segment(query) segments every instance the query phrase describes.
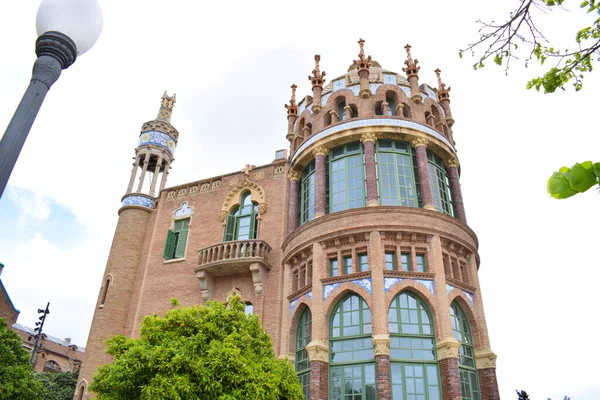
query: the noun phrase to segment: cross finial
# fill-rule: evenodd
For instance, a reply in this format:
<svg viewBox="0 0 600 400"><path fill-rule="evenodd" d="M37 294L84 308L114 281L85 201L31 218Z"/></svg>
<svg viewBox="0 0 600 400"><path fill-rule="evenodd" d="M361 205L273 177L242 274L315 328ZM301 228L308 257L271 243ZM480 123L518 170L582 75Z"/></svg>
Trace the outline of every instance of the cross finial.
<svg viewBox="0 0 600 400"><path fill-rule="evenodd" d="M440 99L449 98L449 93L448 93L451 89L449 86L446 90L446 85L442 82L441 77L441 70L438 68L434 70L434 71L437 77L438 85L438 95Z"/></svg>
<svg viewBox="0 0 600 400"><path fill-rule="evenodd" d="M410 44L406 44L404 47L407 53L407 58L410 59L411 59L411 54L410 52L411 46Z"/></svg>
<svg viewBox="0 0 600 400"><path fill-rule="evenodd" d="M176 101L176 93L171 97L168 96L166 90L161 99L161 104L157 118L158 119L165 120L166 122L170 122L170 120L173 108Z"/></svg>
<svg viewBox="0 0 600 400"><path fill-rule="evenodd" d="M409 77L413 75L417 75L420 68L421 67L417 66L419 60L415 59L414 61L411 55L411 45L407 43L404 47L406 51L407 55L407 58L404 63L406 64L406 68L403 68L403 70Z"/></svg>
<svg viewBox="0 0 600 400"><path fill-rule="evenodd" d="M364 48L365 39L359 39L358 43L360 47L360 50L358 56L359 59L354 61L354 65L356 65L358 70L367 70L370 68L371 64L371 56L365 57Z"/></svg>
<svg viewBox="0 0 600 400"><path fill-rule="evenodd" d="M245 179L249 177L251 171L253 170L254 166L255 165L246 164L245 168L240 171L243 172Z"/></svg>
<svg viewBox="0 0 600 400"><path fill-rule="evenodd" d="M361 38L362 39L359 39L358 43L360 47L359 57L364 57L364 46L365 40Z"/></svg>
<svg viewBox="0 0 600 400"><path fill-rule="evenodd" d="M316 54L314 57L315 61L315 67L312 72L313 76L309 76L308 78L311 82L313 86L318 85L322 85L325 81L324 77L326 76L326 72L321 73L319 64L320 60L320 55Z"/></svg>

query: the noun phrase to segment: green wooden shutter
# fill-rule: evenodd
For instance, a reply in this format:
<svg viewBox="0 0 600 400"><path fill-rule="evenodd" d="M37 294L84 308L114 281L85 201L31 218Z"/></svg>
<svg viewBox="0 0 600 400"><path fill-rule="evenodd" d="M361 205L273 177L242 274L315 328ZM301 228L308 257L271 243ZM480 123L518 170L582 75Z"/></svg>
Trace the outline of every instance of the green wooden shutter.
<svg viewBox="0 0 600 400"><path fill-rule="evenodd" d="M256 239L257 218L257 216L254 211L251 216L250 223L250 230L249 239Z"/></svg>
<svg viewBox="0 0 600 400"><path fill-rule="evenodd" d="M175 251L175 258L184 258L185 256L185 252L188 234L188 228L186 223L185 227L180 230L179 231L179 235L177 245Z"/></svg>
<svg viewBox="0 0 600 400"><path fill-rule="evenodd" d="M172 230L168 230L164 249L163 253L163 257L165 260L169 260L173 258L173 254L175 241L175 234Z"/></svg>
<svg viewBox="0 0 600 400"><path fill-rule="evenodd" d="M236 219L235 215L228 215L227 218L226 228L225 230L224 241L230 241L235 240L235 229Z"/></svg>

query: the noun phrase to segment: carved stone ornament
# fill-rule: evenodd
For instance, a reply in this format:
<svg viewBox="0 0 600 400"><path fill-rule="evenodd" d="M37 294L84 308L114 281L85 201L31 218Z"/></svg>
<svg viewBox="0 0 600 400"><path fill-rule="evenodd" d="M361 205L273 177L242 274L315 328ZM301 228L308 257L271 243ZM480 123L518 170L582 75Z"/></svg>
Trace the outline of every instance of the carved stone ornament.
<svg viewBox="0 0 600 400"><path fill-rule="evenodd" d="M308 352L310 362L311 361L319 361L327 363L329 362L328 350L328 346L323 342L319 341L310 342L306 347L306 351Z"/></svg>
<svg viewBox="0 0 600 400"><path fill-rule="evenodd" d="M390 356L390 339L388 335L379 334L374 336L372 340L374 348L374 356L383 355Z"/></svg>
<svg viewBox="0 0 600 400"><path fill-rule="evenodd" d="M456 157L452 157L447 160L446 167L449 168L453 167L458 168L459 166L459 162L457 158Z"/></svg>
<svg viewBox="0 0 600 400"><path fill-rule="evenodd" d="M411 144L415 148L419 146L423 146L427 147L429 143L430 142L426 139L421 137L418 137L414 139Z"/></svg>
<svg viewBox="0 0 600 400"><path fill-rule="evenodd" d="M210 183L203 183L202 185L201 183L200 190L202 192L207 192L210 188Z"/></svg>
<svg viewBox="0 0 600 400"><path fill-rule="evenodd" d="M284 173L285 171L285 166L281 165L283 166L278 166L274 168L274 175L279 175Z"/></svg>
<svg viewBox="0 0 600 400"><path fill-rule="evenodd" d="M447 338L437 342L436 346L437 352L437 356L438 360L449 358L458 358L458 352L461 344L456 339L452 338Z"/></svg>
<svg viewBox="0 0 600 400"><path fill-rule="evenodd" d="M176 195L176 192L175 191L171 191L169 192L168 192L167 196L167 200L171 200L175 199Z"/></svg>
<svg viewBox="0 0 600 400"><path fill-rule="evenodd" d="M375 133L366 133L362 135L360 141L364 143L365 142L369 141L376 142L377 137L376 137Z"/></svg>
<svg viewBox="0 0 600 400"><path fill-rule="evenodd" d="M288 173L288 178L291 180L299 180L301 175L301 174L299 171L291 170Z"/></svg>
<svg viewBox="0 0 600 400"><path fill-rule="evenodd" d="M488 349L479 349L475 351L476 363L477 369L496 368L496 362L497 356L492 350Z"/></svg>
<svg viewBox="0 0 600 400"><path fill-rule="evenodd" d="M234 177L235 178L233 178L229 181L229 185L232 186L237 185L239 183L239 179Z"/></svg>
<svg viewBox="0 0 600 400"><path fill-rule="evenodd" d="M228 304L230 300L233 296L237 296L243 299L241 291L238 288L234 287L227 293L226 298L227 298L227 302Z"/></svg>
<svg viewBox="0 0 600 400"><path fill-rule="evenodd" d="M187 188L182 188L184 189L180 189L178 193L178 197L182 197L186 195L187 193Z"/></svg>
<svg viewBox="0 0 600 400"><path fill-rule="evenodd" d="M240 197L241 193L247 191L251 193L252 202L253 201L258 203L259 219L267 210L267 204L265 194L261 186L254 182L245 179L232 189L229 193L224 202L219 215L220 222L224 223L229 212L234 206L239 205Z"/></svg>
<svg viewBox="0 0 600 400"><path fill-rule="evenodd" d="M328 149L324 146L316 146L318 147L314 148L312 152L315 157L318 155L322 155L326 156L328 153Z"/></svg>

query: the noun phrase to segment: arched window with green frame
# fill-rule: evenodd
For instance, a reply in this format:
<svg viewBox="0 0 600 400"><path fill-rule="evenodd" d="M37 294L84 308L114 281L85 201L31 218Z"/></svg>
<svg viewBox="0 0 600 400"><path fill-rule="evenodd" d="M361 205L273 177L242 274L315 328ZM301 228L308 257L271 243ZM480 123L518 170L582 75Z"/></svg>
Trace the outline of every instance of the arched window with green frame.
<svg viewBox="0 0 600 400"><path fill-rule="evenodd" d="M454 216L449 182L446 170L442 159L434 153L427 149L428 166L429 170L429 175L433 197L435 207L437 211L445 213L451 216Z"/></svg>
<svg viewBox="0 0 600 400"><path fill-rule="evenodd" d="M315 170L315 163L314 159L304 170L302 175L300 189L300 224L303 224L313 219L315 215L316 190L315 181L316 177Z"/></svg>
<svg viewBox="0 0 600 400"><path fill-rule="evenodd" d="M417 399L422 400L441 400L441 394L440 381L436 353L436 342L432 315L426 304L418 297L411 293L405 291L395 296L391 303L388 313L388 319L390 338L390 360L392 395L393 400Z"/></svg>
<svg viewBox="0 0 600 400"><path fill-rule="evenodd" d="M417 169L416 154L413 148L406 142L390 140L378 140L376 149L377 151L377 157L379 192L379 201L381 205L419 207L421 203L419 175Z"/></svg>
<svg viewBox="0 0 600 400"><path fill-rule="evenodd" d="M478 378L478 374L475 362L475 355L470 325L466 316L459 304L454 300L450 307L451 324L454 338L458 340L461 344L459 351L459 357L458 359L462 396L464 400L480 400L481 396Z"/></svg>
<svg viewBox="0 0 600 400"><path fill-rule="evenodd" d="M224 241L256 239L257 229L257 205L252 201L250 192L245 192L241 194L240 205L233 208L227 218L226 227L224 237Z"/></svg>
<svg viewBox="0 0 600 400"><path fill-rule="evenodd" d="M361 142L354 142L336 147L329 152L328 163L328 200L329 212L335 212L353 208L364 207L366 203L366 197L364 171L364 160Z"/></svg>
<svg viewBox="0 0 600 400"><path fill-rule="evenodd" d="M374 354L372 339L372 329L371 312L364 299L355 294L349 294L339 301L333 309L330 319L329 333L330 353L329 376L329 400L377 400Z"/></svg>
<svg viewBox="0 0 600 400"><path fill-rule="evenodd" d="M300 317L296 331L295 362L296 371L302 386L305 400L310 400L310 363L308 353L306 350L306 346L310 343L312 335L312 316L309 308L307 307L302 313Z"/></svg>

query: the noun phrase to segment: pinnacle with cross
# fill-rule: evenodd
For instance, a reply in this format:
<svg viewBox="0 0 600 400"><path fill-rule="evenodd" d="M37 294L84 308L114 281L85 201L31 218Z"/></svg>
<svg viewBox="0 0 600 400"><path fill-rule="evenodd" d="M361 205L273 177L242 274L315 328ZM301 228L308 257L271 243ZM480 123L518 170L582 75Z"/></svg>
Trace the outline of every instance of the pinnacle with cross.
<svg viewBox="0 0 600 400"><path fill-rule="evenodd" d="M418 60L412 58L410 50L411 50L411 45L407 43L404 47L406 51L407 55L407 59L405 61L406 67L401 69L406 73L409 75L416 75L420 69L420 67L416 65L418 64Z"/></svg>
<svg viewBox="0 0 600 400"><path fill-rule="evenodd" d="M365 57L364 48L365 39L359 39L358 43L360 47L360 50L358 55L359 59L354 61L354 64L357 65L357 66L359 70L368 69L371 65L371 56Z"/></svg>
<svg viewBox="0 0 600 400"><path fill-rule="evenodd" d="M288 111L288 115L295 115L297 114L297 110L298 108L296 102L296 93L297 85L293 84L291 87L292 91L292 95L290 100L290 104L285 104L285 107Z"/></svg>
<svg viewBox="0 0 600 400"><path fill-rule="evenodd" d="M324 77L326 76L326 71L321 73L319 65L320 59L320 55L316 54L314 58L315 60L315 67L312 72L313 76L309 76L308 78L311 82L313 86L320 85L322 85L325 81Z"/></svg>
<svg viewBox="0 0 600 400"><path fill-rule="evenodd" d="M437 77L438 85L438 94L441 100L443 98L448 98L449 96L448 92L452 89L449 86L446 90L446 85L442 82L441 77L441 70L438 68L434 70L434 71Z"/></svg>
<svg viewBox="0 0 600 400"><path fill-rule="evenodd" d="M253 169L255 167L254 165L246 164L245 168L240 171L243 172L244 176L245 179L249 177L250 173Z"/></svg>

